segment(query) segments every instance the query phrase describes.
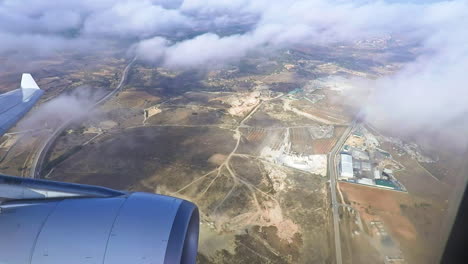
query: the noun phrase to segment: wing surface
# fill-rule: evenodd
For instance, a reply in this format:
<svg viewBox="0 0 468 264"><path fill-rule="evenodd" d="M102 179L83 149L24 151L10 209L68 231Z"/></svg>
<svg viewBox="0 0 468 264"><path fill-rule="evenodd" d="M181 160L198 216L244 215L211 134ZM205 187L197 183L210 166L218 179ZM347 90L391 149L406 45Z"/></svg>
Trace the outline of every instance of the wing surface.
<svg viewBox="0 0 468 264"><path fill-rule="evenodd" d="M40 89L30 74L26 73L22 77L21 84L21 88L2 94L0 94L0 136L6 132L14 125L30 110L43 94L43 90Z"/></svg>

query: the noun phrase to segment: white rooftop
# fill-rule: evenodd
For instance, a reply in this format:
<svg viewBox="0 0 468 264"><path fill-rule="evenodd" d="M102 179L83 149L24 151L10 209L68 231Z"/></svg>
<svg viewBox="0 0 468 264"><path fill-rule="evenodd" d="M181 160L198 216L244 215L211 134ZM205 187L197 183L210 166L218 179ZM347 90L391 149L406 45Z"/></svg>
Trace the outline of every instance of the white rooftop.
<svg viewBox="0 0 468 264"><path fill-rule="evenodd" d="M341 171L340 176L344 178L351 178L354 176L353 173L353 167L352 156L347 154L341 154L341 167L340 165Z"/></svg>
<svg viewBox="0 0 468 264"><path fill-rule="evenodd" d="M372 179L368 178L361 178L363 179L358 179L357 182L361 184L370 185L375 185L374 181Z"/></svg>

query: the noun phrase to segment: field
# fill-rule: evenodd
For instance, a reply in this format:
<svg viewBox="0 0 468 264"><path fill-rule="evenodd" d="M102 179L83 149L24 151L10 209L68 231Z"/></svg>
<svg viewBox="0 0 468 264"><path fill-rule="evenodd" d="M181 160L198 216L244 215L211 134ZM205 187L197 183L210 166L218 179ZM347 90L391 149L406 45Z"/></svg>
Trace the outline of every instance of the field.
<svg viewBox="0 0 468 264"><path fill-rule="evenodd" d="M290 139L292 146L291 145L291 150L296 153L300 153L306 155L310 155L315 153L313 145L309 143L311 143L313 139L311 134L307 128L291 128L290 131Z"/></svg>
<svg viewBox="0 0 468 264"><path fill-rule="evenodd" d="M280 152L290 143L290 155L326 154L344 130L342 126L334 126L309 118L289 108L292 101L281 93L293 87L293 74L277 72L267 78L258 76L248 79L242 71L229 76L223 71L209 73L210 78L204 79L195 72L182 73L148 68L143 64L138 64L131 70L125 89L97 110L88 118L72 126L58 138L48 156L42 175L49 179L101 185L117 189L152 192L170 195L193 201L199 206L202 218L199 263L333 263L333 253L330 238L327 184L324 177L271 162L263 153L265 148ZM267 89L255 78L271 85L271 89ZM265 74L266 68L259 73Z"/></svg>
<svg viewBox="0 0 468 264"><path fill-rule="evenodd" d="M52 179L101 185L113 188L166 194L191 200L200 207L202 218L199 263L333 263L333 252L330 237L328 202L326 179L321 176L276 164L264 156L264 151L285 151L285 155L304 155L327 154L344 130L348 118L340 107L314 108L314 102L290 97L287 93L307 84L310 77L300 71L302 67L288 65L293 58L284 57L271 59L251 59L241 63L242 67L213 71L205 74L195 71L177 72L138 63L131 69L125 89L94 112L92 116L72 126L59 137L48 155L43 176ZM323 90L320 105L329 103ZM311 107L304 109L300 101Z"/></svg>
<svg viewBox="0 0 468 264"><path fill-rule="evenodd" d="M340 187L346 204L351 207L342 208L342 216L346 221L346 225L342 226L342 238L347 249L345 253L355 263L372 263L383 260L385 256L401 257L408 263L437 263L441 253L443 241L448 231L446 225L447 217L450 217L448 199L454 199L450 197L450 185L438 179L436 170L430 171L424 167L427 163L419 162L404 151L399 146L386 141L380 146L391 154L402 169L395 172L395 176L406 188L409 192L390 191L353 184L341 182ZM430 164L429 168L444 168L444 162L440 161ZM355 224L361 222L361 228Z"/></svg>
<svg viewBox="0 0 468 264"><path fill-rule="evenodd" d="M46 156L40 177L56 180L99 185L117 189L165 194L193 201L199 206L202 217L198 263L335 263L335 258L328 183L327 172L299 166L307 162L326 168L328 154L346 129L357 110L347 107L344 95L335 87L320 87L314 81L331 75L340 77L367 76L373 77L385 68L381 62L374 62L369 54L362 60L349 56L342 48L312 50L299 48L286 51L278 51L276 55L254 54L236 64L208 71L167 69L139 62L131 66L125 86L111 99L68 126L57 138ZM395 174L406 186L410 194L373 189L344 183L339 184L346 204L340 207L345 263L377 263L386 254L403 255L409 263L425 263L435 256L437 229L441 224L450 187L431 174L443 169L434 165L416 163L408 157L392 153L406 169ZM39 83L47 92L44 102L62 94L88 86L102 94L111 91L119 81L126 62L119 54L103 54L103 57L85 57L69 62L64 58L42 63L48 66L36 73ZM38 130L3 137L0 141L0 172L26 176L30 174L30 164L40 144L53 130L52 124L59 124L66 119L46 120ZM0 89L8 89L15 79L9 73L3 73L7 81ZM382 240L378 235L382 228L389 234ZM361 55L366 52L350 48Z"/></svg>
<svg viewBox="0 0 468 264"><path fill-rule="evenodd" d="M330 138L313 139L312 143L312 147L314 151L313 154L326 154L330 152L333 147L336 143L337 139L340 138L346 129L346 127L340 126L336 126L334 130L334 136Z"/></svg>
<svg viewBox="0 0 468 264"><path fill-rule="evenodd" d="M242 262L250 261L261 262L268 260L277 263L308 263L329 258L331 252L321 241L328 241L327 214L325 207L327 203L325 178L284 168L257 159L247 158L240 154L233 156L229 163L225 164L226 158L234 147L235 141L231 131L217 128L170 127L150 127L127 129L116 134L104 135L84 147L61 163L47 176L51 179L96 184L118 189L155 192L180 197L196 202L200 208L202 216L202 228L208 231L201 236L201 249L205 249L200 256L200 263L215 263L238 260ZM204 240L205 235L224 240L229 250L214 250L203 245L211 242ZM315 246L314 254L305 254L304 245Z"/></svg>
<svg viewBox="0 0 468 264"><path fill-rule="evenodd" d="M346 200L353 208L359 212L360 218L365 226L360 235L353 236L350 238L346 235L353 232L344 232L346 239L351 240L351 247L348 253L354 261L351 263L376 263L373 261L382 260L384 256L377 254L373 260L364 261L368 255L367 248L361 245L366 242L359 238L359 236L368 236L374 238L379 236L372 229L372 222L382 222L384 229L388 234L388 237L381 236L380 241L389 240L394 246L394 251L403 253L395 254L406 257L407 263L435 263L439 253L440 245L436 239L438 231L441 225L442 213L445 209L443 204L437 204L414 197L406 193L378 189L347 183L340 183L340 187ZM384 254L385 253L379 245L374 243L374 249Z"/></svg>
<svg viewBox="0 0 468 264"><path fill-rule="evenodd" d="M35 151L57 126L74 116L92 102L97 100L114 88L120 78L120 74L126 62L117 49L96 55L82 56L77 57L75 53L66 53L58 54L47 60L35 60L34 63L29 63L21 69L11 68L7 60L3 66L7 70L2 73L2 84L3 91L19 88L21 74L18 70L30 72L45 93L36 106L10 131L17 134L3 136L2 140L7 140L9 143L0 148L0 173L23 176L29 176L31 162L35 155ZM80 105L71 105L63 102L75 96L80 97ZM82 143L84 139L80 134L80 138L70 138L71 141L76 140ZM49 103L58 97L62 99L55 100L55 104ZM66 109L70 107L78 107L78 109Z"/></svg>

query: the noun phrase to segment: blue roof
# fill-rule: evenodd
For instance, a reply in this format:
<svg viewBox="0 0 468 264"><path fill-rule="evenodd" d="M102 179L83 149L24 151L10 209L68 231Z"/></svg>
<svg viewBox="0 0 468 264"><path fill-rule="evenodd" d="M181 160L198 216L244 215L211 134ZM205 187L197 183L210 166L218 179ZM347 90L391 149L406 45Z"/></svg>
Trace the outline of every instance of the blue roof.
<svg viewBox="0 0 468 264"><path fill-rule="evenodd" d="M397 186L392 182L388 180L378 179L375 180L376 185L379 185L389 187L396 189L397 189Z"/></svg>

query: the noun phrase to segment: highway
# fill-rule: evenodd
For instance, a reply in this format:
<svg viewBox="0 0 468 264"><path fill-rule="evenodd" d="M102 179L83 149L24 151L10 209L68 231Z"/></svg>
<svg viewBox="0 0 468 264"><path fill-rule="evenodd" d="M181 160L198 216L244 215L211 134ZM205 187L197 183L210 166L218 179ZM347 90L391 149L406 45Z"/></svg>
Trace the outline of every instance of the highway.
<svg viewBox="0 0 468 264"><path fill-rule="evenodd" d="M337 200L336 190L337 188L338 166L337 159L339 153L344 143L356 125L356 121L353 121L340 138L337 142L332 150L329 154L328 159L328 169L330 177L330 183L332 206L333 219L334 231L335 249L336 255L336 264L342 264L342 254L340 234L339 223L339 216L338 209L340 205Z"/></svg>
<svg viewBox="0 0 468 264"><path fill-rule="evenodd" d="M46 155L53 143L66 127L72 123L76 119L70 119L60 125L47 139L42 143L35 156L30 169L30 178L38 178L42 169L42 166ZM114 96L118 92L121 90L127 78L129 70L133 64L136 60L135 56L126 66L123 71L120 81L114 90L113 90L105 96L93 104L89 109L90 110L94 109L99 105L105 102Z"/></svg>

